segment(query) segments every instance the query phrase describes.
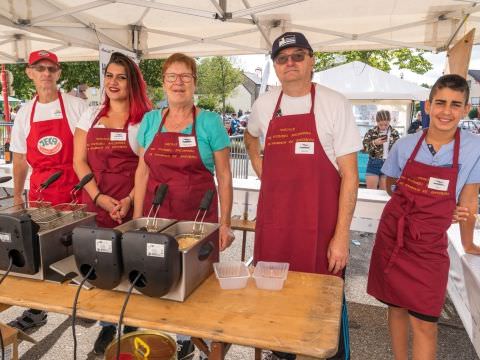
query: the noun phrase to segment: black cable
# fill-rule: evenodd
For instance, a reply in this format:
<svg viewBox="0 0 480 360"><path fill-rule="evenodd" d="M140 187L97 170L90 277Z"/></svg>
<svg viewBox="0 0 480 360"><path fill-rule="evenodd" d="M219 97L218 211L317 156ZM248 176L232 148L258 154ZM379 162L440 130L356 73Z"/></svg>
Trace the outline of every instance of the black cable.
<svg viewBox="0 0 480 360"><path fill-rule="evenodd" d="M119 321L117 327L117 343L116 360L120 360L120 350L121 328L124 315L129 299L130 296L136 283L140 278L143 275L139 272L138 274L132 283L129 288L119 317Z"/></svg>
<svg viewBox="0 0 480 360"><path fill-rule="evenodd" d="M13 257L9 255L9 261L10 259L9 265L6 271L2 276L0 279L0 285L3 282L6 277L10 272L13 266Z"/></svg>
<svg viewBox="0 0 480 360"><path fill-rule="evenodd" d="M76 293L73 304L72 319L72 325L73 345L73 349L74 357L73 355L74 360L76 360L77 356L77 342L75 325L76 319L77 305L80 292L83 286L91 274L94 270L94 266L91 266L89 270L85 276L80 283L76 292Z"/></svg>
<svg viewBox="0 0 480 360"><path fill-rule="evenodd" d="M9 256L9 265L6 271L3 275L0 280L0 284L1 284L10 272L13 266L13 257L11 256ZM0 340L1 356L1 360L4 360L5 358L5 348L3 339L3 335L0 328Z"/></svg>

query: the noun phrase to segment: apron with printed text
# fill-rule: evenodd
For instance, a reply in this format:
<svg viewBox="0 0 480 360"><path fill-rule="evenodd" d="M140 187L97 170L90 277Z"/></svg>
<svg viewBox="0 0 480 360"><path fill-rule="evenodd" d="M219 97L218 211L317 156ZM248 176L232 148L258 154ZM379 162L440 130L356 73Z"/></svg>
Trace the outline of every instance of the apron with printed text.
<svg viewBox="0 0 480 360"><path fill-rule="evenodd" d="M451 224L456 204L456 188L460 142L460 137L458 129L454 138L453 167L438 167L417 162L415 158L424 140L428 130L425 130L407 162L397 183L396 189L383 211L377 232L371 259L368 281L367 292L381 301L425 315L439 317L444 303L449 269L448 243L446 231Z"/></svg>
<svg viewBox="0 0 480 360"><path fill-rule="evenodd" d="M129 143L128 132L128 120L123 129L100 128L94 126L99 122L98 116L87 133L87 161L94 175L99 191L103 194L108 195L117 200L123 199L127 197L134 186L134 179L136 168L138 164L138 157L132 150ZM110 217L109 213L93 203L92 199L85 190L83 193L84 204L86 202L88 211L97 212L96 221L97 225L101 227L111 228L120 225ZM123 222L130 220L132 218L133 208L133 203L130 209Z"/></svg>
<svg viewBox="0 0 480 360"><path fill-rule="evenodd" d="M290 262L290 270L314 273L331 274L328 270L327 251L329 243L334 234L337 220L340 185L340 176L322 147L317 132L314 112L315 88L312 84L311 91L311 108L309 113L283 116L278 114L283 93L279 97L266 134L261 185L258 204L254 251L255 262L260 261Z"/></svg>
<svg viewBox="0 0 480 360"><path fill-rule="evenodd" d="M30 185L29 198L32 202L40 198L37 191L42 183L46 181L50 176L59 171L62 171L62 175L48 187L42 191L42 196L43 200L50 202L54 205L61 203L67 203L71 201L71 197L70 192L79 181L73 169L73 135L68 122L61 93L59 91L58 95L62 116L61 118L52 118L34 122L34 115L38 97L35 98L30 117L30 132L26 139L27 145L27 150L26 157L27 161L32 168L32 173L30 179Z"/></svg>
<svg viewBox="0 0 480 360"><path fill-rule="evenodd" d="M193 105L192 110L193 123L191 135L174 132L161 132L162 128L168 115L169 109L165 112L156 135L144 155L145 162L149 168L149 176L144 203L144 215L147 216L151 207L156 188L161 184L168 184L168 191L156 217L181 220L194 220L203 197L207 190L212 190L216 193L205 218L205 222L218 223L218 199L213 175L205 166L200 156L198 145L198 139L196 135L196 120L195 109Z"/></svg>

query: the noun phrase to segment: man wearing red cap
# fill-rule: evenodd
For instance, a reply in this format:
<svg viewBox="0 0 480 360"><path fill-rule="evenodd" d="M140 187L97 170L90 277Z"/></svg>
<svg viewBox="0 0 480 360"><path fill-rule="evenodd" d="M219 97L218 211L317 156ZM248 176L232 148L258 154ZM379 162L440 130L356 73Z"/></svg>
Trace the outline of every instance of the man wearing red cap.
<svg viewBox="0 0 480 360"><path fill-rule="evenodd" d="M23 202L22 195L29 165L32 169L30 180L29 200L35 200L39 198L38 190L40 185L55 172L62 171L62 176L41 193L42 198L53 205L71 201L69 193L74 186L78 183L78 179L73 169L73 133L80 116L87 108L85 101L76 97L60 93L56 86L62 71L57 57L54 53L44 50L40 50L30 53L26 74L34 83L36 90L36 96L19 110L12 129L11 148L13 155L14 203L19 204ZM46 313L30 309L10 324L23 330L38 325L43 325L46 321Z"/></svg>
<svg viewBox="0 0 480 360"><path fill-rule="evenodd" d="M357 159L356 152L362 148L359 131L356 126L351 106L343 95L311 81L315 61L312 48L304 35L297 32L286 32L273 42L271 56L277 76L281 83L281 89L273 89L257 99L252 108L245 137L245 144L254 168L261 181L261 186L258 203L254 250L254 261L289 262L290 270L339 276L343 277L349 254L349 229L355 207L358 184ZM344 302L338 353L330 359L349 359L348 319ZM296 355L274 352L266 358L292 360ZM260 154L260 138L264 139L263 160Z"/></svg>

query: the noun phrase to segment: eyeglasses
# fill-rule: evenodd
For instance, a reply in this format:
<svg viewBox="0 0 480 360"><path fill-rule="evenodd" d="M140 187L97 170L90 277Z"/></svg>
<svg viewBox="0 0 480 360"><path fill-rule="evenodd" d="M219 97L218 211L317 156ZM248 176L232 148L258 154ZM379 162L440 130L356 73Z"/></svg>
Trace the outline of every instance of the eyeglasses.
<svg viewBox="0 0 480 360"><path fill-rule="evenodd" d="M289 55L283 54L278 55L273 61L277 64L282 65L287 63L289 58L294 62L300 62L304 61L305 57L308 54L304 52L296 52L294 53Z"/></svg>
<svg viewBox="0 0 480 360"><path fill-rule="evenodd" d="M179 77L183 83L190 83L196 76L192 74L186 73L181 74L171 73L168 73L164 74L164 76L165 81L171 83L175 82Z"/></svg>
<svg viewBox="0 0 480 360"><path fill-rule="evenodd" d="M33 65L29 67L40 73L44 72L46 70L50 73L52 74L58 72L60 69L60 67L54 66L35 65L34 65Z"/></svg>

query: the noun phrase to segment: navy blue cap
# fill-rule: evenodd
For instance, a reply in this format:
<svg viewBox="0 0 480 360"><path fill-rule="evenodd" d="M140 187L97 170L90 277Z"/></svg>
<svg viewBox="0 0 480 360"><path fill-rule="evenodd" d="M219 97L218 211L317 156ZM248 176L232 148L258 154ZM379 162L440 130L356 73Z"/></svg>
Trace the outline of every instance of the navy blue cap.
<svg viewBox="0 0 480 360"><path fill-rule="evenodd" d="M313 50L305 36L301 33L297 32L286 32L277 38L273 43L272 47L271 58L274 59L278 54L282 50L286 48L293 47L303 48L313 52Z"/></svg>

